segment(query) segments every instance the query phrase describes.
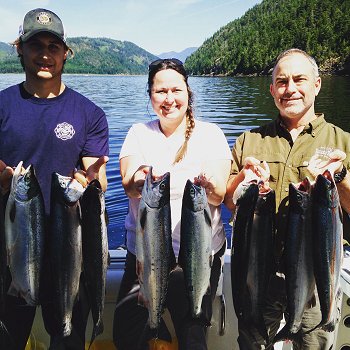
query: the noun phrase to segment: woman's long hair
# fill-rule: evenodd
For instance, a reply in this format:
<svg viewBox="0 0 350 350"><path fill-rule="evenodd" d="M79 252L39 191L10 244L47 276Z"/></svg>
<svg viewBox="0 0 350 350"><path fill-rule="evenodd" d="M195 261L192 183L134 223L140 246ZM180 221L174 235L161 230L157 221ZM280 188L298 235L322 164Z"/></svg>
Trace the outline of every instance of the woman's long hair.
<svg viewBox="0 0 350 350"><path fill-rule="evenodd" d="M188 93L188 105L186 113L186 123L187 125L185 133L185 137L184 142L177 152L173 164L180 162L184 157L187 151L187 145L192 133L195 126L194 114L193 109L193 93L190 88L188 82L188 76L184 67L181 61L176 59L160 59L151 63L149 67L148 82L148 93L150 98L151 96L152 87L154 82L154 78L157 72L168 69L172 69L182 75L186 84Z"/></svg>

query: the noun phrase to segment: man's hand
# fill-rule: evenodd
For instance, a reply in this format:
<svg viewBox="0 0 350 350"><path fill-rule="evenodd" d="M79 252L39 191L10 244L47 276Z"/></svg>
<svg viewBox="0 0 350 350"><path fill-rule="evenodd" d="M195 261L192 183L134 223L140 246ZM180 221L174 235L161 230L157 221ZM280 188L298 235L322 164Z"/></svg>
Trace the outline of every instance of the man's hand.
<svg viewBox="0 0 350 350"><path fill-rule="evenodd" d="M0 190L2 194L6 194L10 189L12 178L14 172L13 168L8 166L1 160L0 161Z"/></svg>
<svg viewBox="0 0 350 350"><path fill-rule="evenodd" d="M320 154L316 151L310 160L308 167L309 172L316 178L318 174L323 174L327 169L332 175L341 171L343 166L343 161L346 157L346 155L342 150L336 149L326 155Z"/></svg>
<svg viewBox="0 0 350 350"><path fill-rule="evenodd" d="M86 169L86 171L82 170L79 170L74 173L74 178L84 186L82 187L86 187L89 183L95 179L99 179L99 173L101 166L105 165L108 161L110 159L106 156L102 156L99 158Z"/></svg>
<svg viewBox="0 0 350 350"><path fill-rule="evenodd" d="M253 157L246 157L243 162L244 167L243 170L244 177L244 181L248 181L247 182L252 180L263 181L264 183L268 183L270 178L270 170L268 165L266 161L261 161Z"/></svg>

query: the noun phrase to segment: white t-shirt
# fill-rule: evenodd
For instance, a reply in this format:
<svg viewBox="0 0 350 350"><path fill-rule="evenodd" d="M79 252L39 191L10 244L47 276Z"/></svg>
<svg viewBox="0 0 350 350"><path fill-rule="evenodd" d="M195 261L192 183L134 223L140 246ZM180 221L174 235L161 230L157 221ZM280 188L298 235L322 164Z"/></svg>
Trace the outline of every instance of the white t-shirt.
<svg viewBox="0 0 350 350"><path fill-rule="evenodd" d="M186 182L189 178L192 182L194 177L198 176L201 172L205 172L204 166L205 162L212 160L232 160L232 155L227 141L223 132L216 124L195 120L195 127L188 142L186 155L180 162L173 164L177 152L184 142L184 135L176 133L167 138L160 130L158 119L147 123L138 123L133 125L130 129L124 141L120 154L119 159L129 156L136 155L140 158L140 162L135 170L142 165L153 166L153 174L160 175L170 171L170 197L172 232L173 248L176 256L178 255L180 244L180 226L182 201L182 197ZM125 225L127 232L127 249L135 255L136 223L140 199L134 198L129 198L129 211L126 218ZM212 217L212 232L213 236L212 247L215 253L220 249L226 238L221 218L221 206L216 206L210 205Z"/></svg>

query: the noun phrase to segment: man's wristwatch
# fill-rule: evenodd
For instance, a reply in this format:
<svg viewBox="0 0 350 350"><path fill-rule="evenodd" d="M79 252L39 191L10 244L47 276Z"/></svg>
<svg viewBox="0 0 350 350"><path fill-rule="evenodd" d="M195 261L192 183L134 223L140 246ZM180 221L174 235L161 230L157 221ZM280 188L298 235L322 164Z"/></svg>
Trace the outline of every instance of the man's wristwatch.
<svg viewBox="0 0 350 350"><path fill-rule="evenodd" d="M343 167L341 171L336 173L334 173L334 179L335 183L340 183L344 179L347 174L347 169L343 164Z"/></svg>

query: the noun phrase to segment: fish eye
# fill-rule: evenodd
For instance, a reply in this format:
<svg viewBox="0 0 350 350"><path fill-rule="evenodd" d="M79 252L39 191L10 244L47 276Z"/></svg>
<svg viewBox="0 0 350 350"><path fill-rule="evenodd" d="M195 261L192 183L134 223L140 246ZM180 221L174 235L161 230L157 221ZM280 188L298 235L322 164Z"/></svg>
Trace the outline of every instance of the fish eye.
<svg viewBox="0 0 350 350"><path fill-rule="evenodd" d="M190 189L190 193L193 197L195 193L195 190L192 188Z"/></svg>
<svg viewBox="0 0 350 350"><path fill-rule="evenodd" d="M163 182L160 184L160 189L163 190L164 190L166 186L165 185Z"/></svg>

